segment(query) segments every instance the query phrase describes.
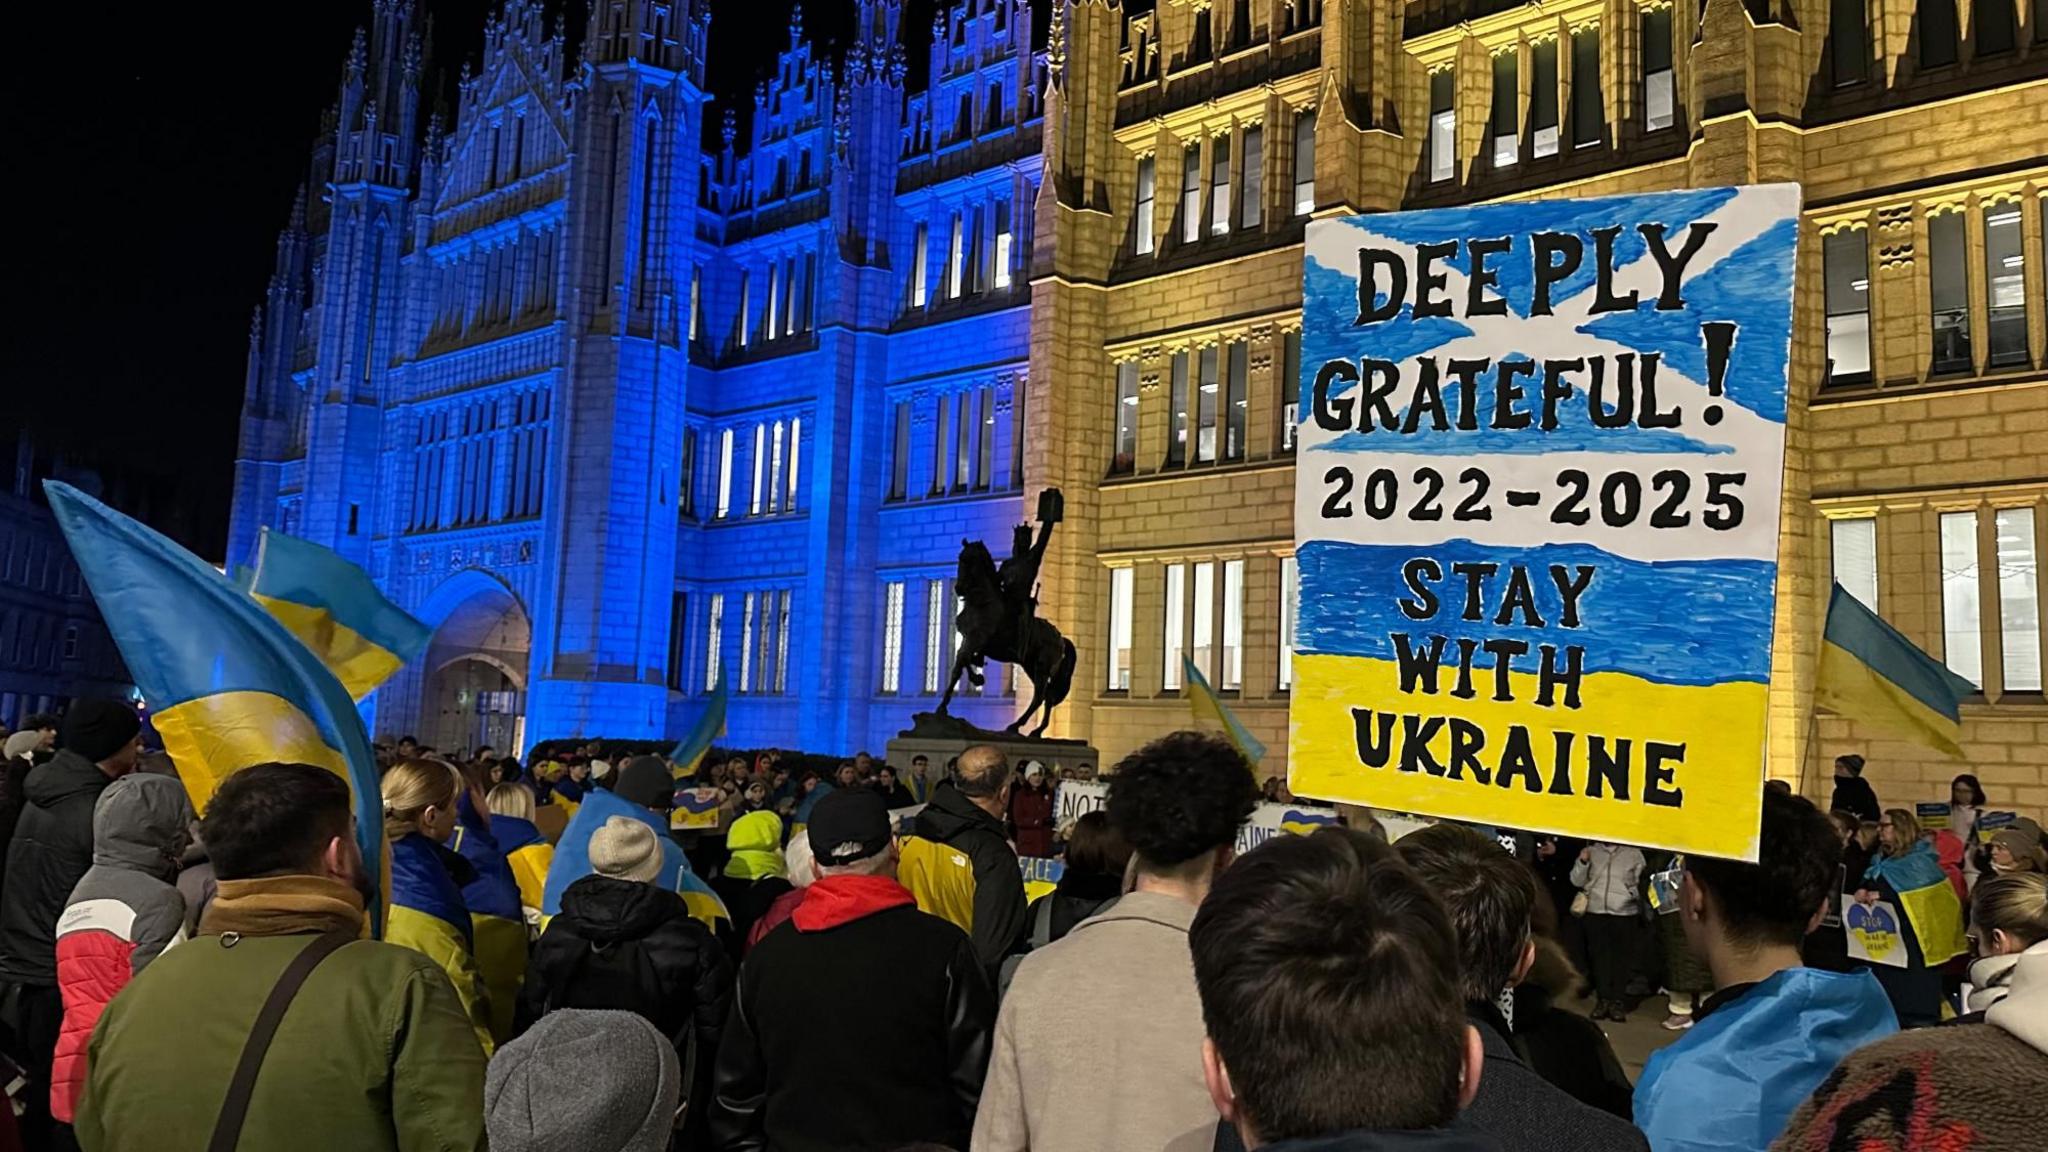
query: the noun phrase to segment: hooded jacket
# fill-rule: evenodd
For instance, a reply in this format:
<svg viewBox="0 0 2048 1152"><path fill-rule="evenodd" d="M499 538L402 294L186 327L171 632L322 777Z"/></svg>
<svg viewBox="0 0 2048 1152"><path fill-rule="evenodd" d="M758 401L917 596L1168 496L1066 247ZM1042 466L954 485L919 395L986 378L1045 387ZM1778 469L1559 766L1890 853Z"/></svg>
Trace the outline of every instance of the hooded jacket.
<svg viewBox="0 0 2048 1152"><path fill-rule="evenodd" d="M0 895L0 981L48 987L56 986L55 928L76 885L93 863L93 820L96 801L112 781L95 763L66 748L30 773L23 789L26 802L7 850L6 887Z"/></svg>
<svg viewBox="0 0 2048 1152"><path fill-rule="evenodd" d="M114 782L103 792L94 812L95 861L76 886L56 929L57 983L65 1005L51 1075L51 1113L60 1122L70 1123L87 1074L84 1057L93 1029L111 999L165 949L184 938L184 899L170 882L187 842L193 811L183 785L176 779L154 775L132 775Z"/></svg>
<svg viewBox="0 0 2048 1152"><path fill-rule="evenodd" d="M718 1053L711 1125L714 1146L727 1152L882 1152L921 1142L966 1149L985 1073L995 1006L985 973L964 933L950 923L916 910L911 894L888 877L824 876L809 888L791 919L765 936L744 963Z"/></svg>
<svg viewBox="0 0 2048 1152"><path fill-rule="evenodd" d="M430 958L444 971L477 1032L478 1040L487 1056L494 1048L489 995L476 964L474 926L461 890L474 879L475 871L461 856L415 831L391 843L391 885L389 917L383 936L386 942L411 948Z"/></svg>
<svg viewBox="0 0 2048 1152"><path fill-rule="evenodd" d="M464 790L458 803L458 824L449 845L470 864L474 875L463 884L462 898L470 913L474 956L490 1002L490 1026L495 1044L502 1044L511 1037L514 1014L527 968L528 937L520 892L515 873L497 839L495 822L480 814L473 805L470 791Z"/></svg>
<svg viewBox="0 0 2048 1152"><path fill-rule="evenodd" d="M746 941L754 927L779 897L793 888L786 877L787 867L782 852L782 820L774 812L756 811L740 816L727 831L726 842L731 855L712 885L732 916L732 941Z"/></svg>
<svg viewBox="0 0 2048 1152"><path fill-rule="evenodd" d="M940 917L967 931L983 967L992 974L1020 941L1027 925L1028 909L1017 854L1009 845L1002 822L974 804L948 779L934 787L929 803L916 816L912 835L903 841L898 872L903 885L911 891L920 910Z"/></svg>
<svg viewBox="0 0 2048 1152"><path fill-rule="evenodd" d="M1841 974L1796 967L1778 972L1704 1015L1676 1043L1651 1055L1635 1092L1634 1115L1655 1152L1754 1152L1768 1147L1800 1104L1851 1051L1897 1032L1897 1021L1881 987L1869 973Z"/></svg>
<svg viewBox="0 0 2048 1152"><path fill-rule="evenodd" d="M2012 982L2019 973L2020 962L2025 956L2048 953L2048 939L2034 944L2021 953L1986 956L1970 964L1968 981L1970 992L1965 1008L1967 1013L1984 1013L2010 995Z"/></svg>

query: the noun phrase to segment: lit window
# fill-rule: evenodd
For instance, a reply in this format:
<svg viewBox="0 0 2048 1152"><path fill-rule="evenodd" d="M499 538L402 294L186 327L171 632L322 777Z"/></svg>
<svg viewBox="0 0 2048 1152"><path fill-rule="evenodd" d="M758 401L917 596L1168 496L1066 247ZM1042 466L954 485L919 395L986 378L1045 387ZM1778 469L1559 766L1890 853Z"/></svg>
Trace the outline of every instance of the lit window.
<svg viewBox="0 0 2048 1152"><path fill-rule="evenodd" d="M1675 89L1672 59L1672 21L1670 8L1642 12L1642 41L1643 93L1646 131L1655 131L1671 127L1675 120Z"/></svg>
<svg viewBox="0 0 2048 1152"><path fill-rule="evenodd" d="M1243 596L1245 562L1240 559L1223 562L1223 616L1222 665L1218 687L1224 690L1239 690L1242 685Z"/></svg>
<svg viewBox="0 0 2048 1152"><path fill-rule="evenodd" d="M701 306L701 268L693 267L691 279L688 330L688 341L693 344L698 340Z"/></svg>
<svg viewBox="0 0 2048 1152"><path fill-rule="evenodd" d="M764 473L766 461L765 444L766 425L757 423L754 428L752 450L752 485L750 496L749 515L759 515L763 508L763 498L766 491L764 484Z"/></svg>
<svg viewBox="0 0 2048 1152"><path fill-rule="evenodd" d="M935 495L945 493L949 474L948 450L950 443L948 419L951 405L946 395L935 396L935 430L933 442L933 475L931 492Z"/></svg>
<svg viewBox="0 0 2048 1152"><path fill-rule="evenodd" d="M1255 125L1245 128L1243 135L1243 188L1240 211L1240 225L1245 228L1256 228L1261 224L1263 216L1263 128Z"/></svg>
<svg viewBox="0 0 2048 1152"><path fill-rule="evenodd" d="M1518 115L1519 92L1518 85L1518 58L1515 50L1511 49L1492 58L1493 84L1491 117L1492 151L1493 164L1497 168L1511 167L1518 162L1520 141Z"/></svg>
<svg viewBox="0 0 2048 1152"><path fill-rule="evenodd" d="M1437 182L1453 179L1456 175L1456 141L1455 72L1446 70L1430 75L1431 113L1429 139L1430 181Z"/></svg>
<svg viewBox="0 0 2048 1152"><path fill-rule="evenodd" d="M942 666L947 662L944 646L944 613L947 600L943 580L934 579L927 581L927 615L926 624L924 693L937 694L941 689Z"/></svg>
<svg viewBox="0 0 2048 1152"><path fill-rule="evenodd" d="M1212 560L1193 564L1192 593L1193 615L1190 646L1193 663L1203 676L1213 683L1216 677L1215 650L1216 564Z"/></svg>
<svg viewBox="0 0 2048 1152"><path fill-rule="evenodd" d="M1248 343L1239 340L1228 345L1225 375L1226 389L1224 399L1224 459L1229 460L1242 460L1245 454L1245 439L1248 410L1247 399Z"/></svg>
<svg viewBox="0 0 2048 1152"><path fill-rule="evenodd" d="M1967 270L1967 246L1964 217L1959 211L1948 211L1928 219L1930 295L1933 343L1932 372L1936 374L1968 372L1973 368Z"/></svg>
<svg viewBox="0 0 2048 1152"><path fill-rule="evenodd" d="M1985 243L1985 281L1988 286L1987 364L1992 367L2025 366L2028 362L2028 346L2023 241L2020 205L2016 200L1987 205L1982 209Z"/></svg>
<svg viewBox="0 0 2048 1152"><path fill-rule="evenodd" d="M709 693L717 688L721 675L721 658L724 594L718 593L710 597L707 622L706 658L704 690Z"/></svg>
<svg viewBox="0 0 2048 1152"><path fill-rule="evenodd" d="M1123 567L1111 569L1110 626L1110 651L1107 688L1112 691L1128 691L1131 686L1131 654L1133 631L1133 592L1134 568Z"/></svg>
<svg viewBox="0 0 2048 1152"><path fill-rule="evenodd" d="M750 274L743 270L740 274L740 284L737 320L737 341L741 348L747 347L749 342L750 284Z"/></svg>
<svg viewBox="0 0 2048 1152"><path fill-rule="evenodd" d="M792 511L796 510L799 487L799 472L801 429L801 417L793 417L790 422L789 439L789 460L786 498L784 504L785 510Z"/></svg>
<svg viewBox="0 0 2048 1152"><path fill-rule="evenodd" d="M1166 463L1170 465L1179 465L1185 462L1186 445L1188 429L1188 352L1178 351L1172 355L1169 393L1170 405L1170 424Z"/></svg>
<svg viewBox="0 0 2048 1152"><path fill-rule="evenodd" d="M2040 601L2034 513L2031 508L1998 509L1994 515L2004 690L2008 692L2040 692L2044 688L2040 620Z"/></svg>
<svg viewBox="0 0 2048 1152"><path fill-rule="evenodd" d="M1298 216L1309 214L1315 208L1315 135L1316 113L1315 109L1307 109L1296 117L1294 139L1294 180L1293 213Z"/></svg>
<svg viewBox="0 0 2048 1152"><path fill-rule="evenodd" d="M958 299L963 293L964 249L964 235L961 216L957 212L952 214L947 277L947 295L949 299Z"/></svg>
<svg viewBox="0 0 2048 1152"><path fill-rule="evenodd" d="M893 454L891 463L890 500L900 500L906 497L911 424L909 401L899 401L894 406Z"/></svg>
<svg viewBox="0 0 2048 1152"><path fill-rule="evenodd" d="M1975 512L1944 513L1939 517L1944 650L1947 667L1974 685L1982 685L1982 651L1980 593L1980 569L1978 559L1977 518Z"/></svg>
<svg viewBox="0 0 2048 1152"><path fill-rule="evenodd" d="M753 691L753 659L754 651L756 595L752 591L744 594L743 607L741 662L739 691L744 694Z"/></svg>
<svg viewBox="0 0 2048 1152"><path fill-rule="evenodd" d="M1281 559L1278 687L1283 690L1291 690L1293 678L1293 660L1296 642L1298 613L1298 562L1296 556L1288 556Z"/></svg>
<svg viewBox="0 0 2048 1152"><path fill-rule="evenodd" d="M1134 250L1138 255L1148 254L1154 251L1155 181L1155 157L1147 156L1139 160L1137 171L1137 187L1134 217Z"/></svg>
<svg viewBox="0 0 2048 1152"><path fill-rule="evenodd" d="M1186 565L1172 564L1165 567L1165 582L1163 628L1163 688L1171 692L1182 687L1183 644L1186 610Z"/></svg>
<svg viewBox="0 0 2048 1152"><path fill-rule="evenodd" d="M920 221L916 226L913 245L911 276L911 302L913 307L924 307L927 302L928 246L928 225Z"/></svg>
<svg viewBox="0 0 2048 1152"><path fill-rule="evenodd" d="M1876 530L1876 520L1871 517L1835 519L1830 522L1834 581L1873 612L1878 610L1878 584Z"/></svg>
<svg viewBox="0 0 2048 1152"><path fill-rule="evenodd" d="M733 432L729 428L721 431L720 438L719 473L717 494L716 517L722 519L730 514L730 505L733 459Z"/></svg>
<svg viewBox="0 0 2048 1152"><path fill-rule="evenodd" d="M884 642L880 691L885 694L895 694L900 691L903 615L905 586L901 581L885 584Z"/></svg>
<svg viewBox="0 0 2048 1152"><path fill-rule="evenodd" d="M1213 236L1227 234L1231 227L1231 154L1230 137L1225 135L1213 138L1211 146L1211 216L1210 231Z"/></svg>
<svg viewBox="0 0 2048 1152"><path fill-rule="evenodd" d="M1011 203L1007 200L998 200L995 206L995 222L996 234L993 250L994 264L993 281L996 288L1009 288L1012 283L1012 259L1013 237L1011 229Z"/></svg>
<svg viewBox="0 0 2048 1152"><path fill-rule="evenodd" d="M1863 229L1844 229L1823 238L1827 351L1827 381L1831 384L1867 384L1871 371L1871 347L1869 317L1867 234Z"/></svg>
<svg viewBox="0 0 2048 1152"><path fill-rule="evenodd" d="M1133 471L1137 441L1138 395L1138 364L1134 361L1125 361L1116 366L1115 433L1113 456L1110 467L1111 474L1126 474Z"/></svg>
<svg viewBox="0 0 2048 1152"><path fill-rule="evenodd" d="M782 489L784 440L786 428L783 421L778 420L773 423L771 439L770 478L766 504L768 512L773 513L778 510L780 493Z"/></svg>
<svg viewBox="0 0 2048 1152"><path fill-rule="evenodd" d="M1555 155L1559 149L1559 99L1558 44L1553 40L1534 45L1532 51L1531 125L1533 132L1533 155L1538 158Z"/></svg>
<svg viewBox="0 0 2048 1152"><path fill-rule="evenodd" d="M773 691L777 694L786 692L786 676L788 664L788 651L793 591L784 588L777 593L778 603L776 631L775 671Z"/></svg>
<svg viewBox="0 0 2048 1152"><path fill-rule="evenodd" d="M1196 398L1196 461L1202 464L1216 461L1218 386L1218 349L1212 345L1199 350L1198 358L1200 378Z"/></svg>
<svg viewBox="0 0 2048 1152"><path fill-rule="evenodd" d="M1201 195L1200 144L1189 144L1184 153L1181 216L1181 239L1185 244L1199 240L1201 234L1200 215Z"/></svg>

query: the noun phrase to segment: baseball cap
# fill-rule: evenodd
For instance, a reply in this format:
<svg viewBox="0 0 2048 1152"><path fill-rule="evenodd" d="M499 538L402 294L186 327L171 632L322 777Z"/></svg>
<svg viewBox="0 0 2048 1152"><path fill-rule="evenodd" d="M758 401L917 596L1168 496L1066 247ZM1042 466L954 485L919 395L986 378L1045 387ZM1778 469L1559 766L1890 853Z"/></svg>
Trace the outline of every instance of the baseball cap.
<svg viewBox="0 0 2048 1152"><path fill-rule="evenodd" d="M866 789L838 789L820 799L811 812L805 831L819 867L845 866L873 856L887 848L892 838L886 801L879 793Z"/></svg>

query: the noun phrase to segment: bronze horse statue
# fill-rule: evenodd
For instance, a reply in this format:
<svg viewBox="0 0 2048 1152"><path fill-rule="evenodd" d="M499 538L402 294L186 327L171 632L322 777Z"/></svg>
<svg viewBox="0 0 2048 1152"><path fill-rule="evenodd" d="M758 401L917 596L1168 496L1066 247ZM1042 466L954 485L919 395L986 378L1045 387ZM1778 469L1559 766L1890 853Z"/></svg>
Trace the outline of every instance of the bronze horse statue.
<svg viewBox="0 0 2048 1152"><path fill-rule="evenodd" d="M1030 704L1006 730L1018 734L1035 713L1041 713L1029 736L1039 737L1048 725L1054 708L1064 701L1070 691L1077 649L1054 625L1034 615L1034 602L1027 598L1020 604L1005 595L1004 582L987 547L979 541L964 541L956 572L955 590L962 604L955 620L960 642L937 714L945 716L956 686L963 672L977 688L984 683L983 660L990 659L1019 666L1033 686ZM1035 576L1037 555L1043 551L1043 540L1028 552L1029 574ZM1019 528L1019 539L1028 546L1029 528Z"/></svg>

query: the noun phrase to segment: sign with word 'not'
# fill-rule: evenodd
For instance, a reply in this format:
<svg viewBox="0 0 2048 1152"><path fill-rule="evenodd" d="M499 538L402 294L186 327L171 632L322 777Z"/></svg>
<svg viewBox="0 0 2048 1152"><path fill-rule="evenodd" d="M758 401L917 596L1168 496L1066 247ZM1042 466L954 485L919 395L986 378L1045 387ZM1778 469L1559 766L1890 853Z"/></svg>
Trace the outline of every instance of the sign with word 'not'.
<svg viewBox="0 0 2048 1152"><path fill-rule="evenodd" d="M1299 606L1291 722L1290 787L1306 796L1511 827L1748 859L1756 858L1774 615L1799 187L1776 185L1471 207L1321 220L1307 226L1296 505Z"/></svg>

